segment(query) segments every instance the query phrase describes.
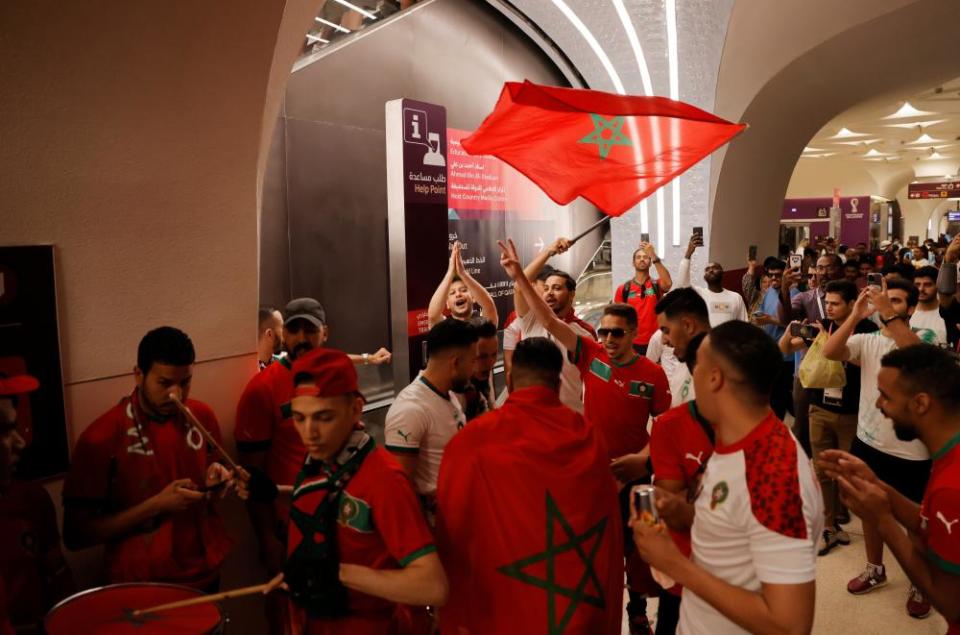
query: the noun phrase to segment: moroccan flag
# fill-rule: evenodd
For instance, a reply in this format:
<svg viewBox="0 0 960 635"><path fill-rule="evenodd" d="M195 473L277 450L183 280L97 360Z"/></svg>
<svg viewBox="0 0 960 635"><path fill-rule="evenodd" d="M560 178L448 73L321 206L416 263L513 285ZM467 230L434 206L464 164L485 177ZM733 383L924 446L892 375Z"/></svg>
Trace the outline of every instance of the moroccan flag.
<svg viewBox="0 0 960 635"><path fill-rule="evenodd" d="M606 452L593 425L560 402L556 393L544 387L529 387L514 391L503 406L472 421L446 445L439 475L437 533L438 549L451 585L448 604L440 610L441 635L487 635L505 633L532 635L574 634L617 635L621 632L624 570L622 534L617 495Z"/></svg>
<svg viewBox="0 0 960 635"><path fill-rule="evenodd" d="M581 195L610 216L620 216L657 189L678 176L743 130L746 125L732 123L688 104L661 97L623 96L599 91L541 86L527 82L506 82L494 110L471 136L462 140L462 146L468 153L493 155L509 164L539 185L548 196L559 204L566 204Z"/></svg>

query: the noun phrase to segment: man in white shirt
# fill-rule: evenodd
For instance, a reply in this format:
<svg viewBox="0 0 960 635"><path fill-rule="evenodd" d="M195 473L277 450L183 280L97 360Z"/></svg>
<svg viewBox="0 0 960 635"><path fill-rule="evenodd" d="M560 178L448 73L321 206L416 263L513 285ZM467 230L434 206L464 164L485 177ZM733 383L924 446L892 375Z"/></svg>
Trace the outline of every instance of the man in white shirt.
<svg viewBox="0 0 960 635"><path fill-rule="evenodd" d="M857 431L850 453L865 461L877 475L904 496L917 503L921 502L930 470L929 454L921 441L901 441L896 437L892 423L876 406L879 396L877 381L883 356L890 351L922 343L932 343L935 337L932 331L924 329L913 331L908 322L916 307L919 295L916 287L904 280L884 281L883 291L871 285L862 290L849 317L830 337L822 349L827 359L852 363L860 367L861 385ZM877 526L864 521L863 526L867 564L863 572L848 583L847 591L855 595L861 595L887 584L883 562L883 544ZM929 614L930 604L912 587L906 604L910 616L921 618ZM874 314L878 314L883 329L876 333L852 334L858 322Z"/></svg>
<svg viewBox="0 0 960 635"><path fill-rule="evenodd" d="M918 291L919 295L917 307L910 319L910 327L917 329L929 329L936 335L935 344L940 345L947 343L947 333L946 324L941 314L937 289L938 269L931 266L925 266L917 269L914 279L914 284Z"/></svg>
<svg viewBox="0 0 960 635"><path fill-rule="evenodd" d="M446 319L433 326L427 336L427 365L410 384L399 393L387 413L385 424L385 445L411 477L428 513L428 519L435 506L436 485L444 449L449 440L466 424L466 418L456 393L466 388L474 372L478 337L476 330L469 322L456 319Z"/></svg>
<svg viewBox="0 0 960 635"><path fill-rule="evenodd" d="M691 288L673 289L657 302L655 309L660 330L653 336L661 338L658 345L663 351L660 357L660 362L668 378L672 395L671 408L695 399L695 390L687 362L687 345L698 333L707 333L710 329L708 307L702 296Z"/></svg>
<svg viewBox="0 0 960 635"><path fill-rule="evenodd" d="M748 312L742 296L734 291L725 289L722 284L724 272L722 265L716 262L707 263L703 278L708 287L702 287L690 284L691 278L691 259L697 247L703 246L702 237L698 234L693 234L690 239L685 256L679 267L678 281L674 288L691 287L699 293L706 303L708 307L710 326L714 327L727 321L734 320L748 321Z"/></svg>
<svg viewBox="0 0 960 635"><path fill-rule="evenodd" d="M679 635L742 635L761 632L810 633L814 621L816 544L823 525L822 500L811 465L791 432L770 409L770 399L783 357L773 340L756 326L733 320L713 329L702 341L696 353L694 376L697 410L716 430L716 445L695 495L691 558L685 557L661 525L649 525L637 516L631 520L637 549L650 566L683 586ZM657 489L658 509L664 509L675 495Z"/></svg>

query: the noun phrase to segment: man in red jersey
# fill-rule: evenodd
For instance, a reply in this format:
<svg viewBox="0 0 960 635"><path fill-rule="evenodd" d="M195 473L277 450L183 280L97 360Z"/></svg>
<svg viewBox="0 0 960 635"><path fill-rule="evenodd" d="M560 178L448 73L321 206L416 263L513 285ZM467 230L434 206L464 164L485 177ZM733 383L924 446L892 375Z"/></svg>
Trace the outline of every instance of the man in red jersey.
<svg viewBox="0 0 960 635"><path fill-rule="evenodd" d="M933 466L922 501L919 506L880 480L862 460L840 450L825 450L820 466L839 483L843 500L854 513L877 527L883 541L891 550L916 588L945 618L949 624L948 635L960 635L960 476L960 358L955 354L927 343L890 351L882 359L877 382L880 395L876 403L885 416L892 420L896 437L904 441L920 439L932 455ZM917 538L924 548L919 548L913 538Z"/></svg>
<svg viewBox="0 0 960 635"><path fill-rule="evenodd" d="M621 632L622 578L622 545L615 486L597 429L558 399L563 358L557 346L544 337L525 338L516 347L513 369L507 379L512 392L503 406L470 422L446 447L439 478L437 540L444 566L452 582L449 604L440 611L441 633L456 635L481 635L499 633L579 633L595 635L617 635Z"/></svg>
<svg viewBox="0 0 960 635"><path fill-rule="evenodd" d="M659 414L670 408L671 396L667 379L663 369L634 350L632 343L637 326L635 311L627 304L612 304L605 307L599 331L601 344L577 333L554 313L515 264L517 256L512 241L509 247L502 244L501 263L515 281L517 288L537 320L568 353L569 359L579 370L584 386L584 412L586 419L596 426L607 449L609 461L614 465L619 458L638 453L646 447L648 440L646 425L651 414ZM639 592L631 591L631 600L626 609L634 622L645 622L645 602ZM624 524L629 516L629 488L630 482L621 489L621 511ZM628 557L633 551L632 541L626 541L625 546Z"/></svg>
<svg viewBox="0 0 960 635"><path fill-rule="evenodd" d="M658 328L657 319L654 310L657 303L672 287L672 279L668 270L656 253L652 243L642 241L632 257L636 275L616 288L613 299L614 303L626 303L633 307L637 314L638 326L633 343L638 352L644 354L651 338ZM650 271L651 265L657 269L658 279L652 278Z"/></svg>
<svg viewBox="0 0 960 635"><path fill-rule="evenodd" d="M210 489L233 484L233 473L215 461L215 450L208 446L202 434L185 420L170 395L185 403L213 438L219 439L219 427L213 411L204 403L189 399L195 354L192 342L186 334L174 327L161 327L147 333L139 344L135 371L136 385L134 392L91 424L78 438L63 489L64 509L64 542L70 550L105 544L108 581L112 582L157 581L181 584L208 591L219 586L220 568L232 544L214 507Z"/></svg>
<svg viewBox="0 0 960 635"><path fill-rule="evenodd" d="M676 545L687 556L691 554L690 531L694 515L693 497L698 490L707 462L713 451L715 434L712 426L700 414L694 401L689 401L671 409L654 420L651 431L649 452L656 486L656 506ZM673 635L679 622L680 596L683 587L675 586L660 593L655 635ZM684 362L692 373L695 363L697 350L707 332L703 331L693 336L683 347Z"/></svg>
<svg viewBox="0 0 960 635"><path fill-rule="evenodd" d="M17 413L20 400L39 388L38 380L28 375L7 376L0 373L0 546L0 633L6 633L3 628L15 625L17 633L25 634L42 633L41 621L50 608L58 601L74 592L73 578L62 554L55 508L45 488L40 484L15 479L15 469L26 443L18 432Z"/></svg>
<svg viewBox="0 0 960 635"><path fill-rule="evenodd" d="M294 362L288 392L293 424L306 450L306 458L295 482L287 540L287 561L273 585L286 584L294 604L291 613L292 632L308 635L398 635L410 632L411 616L404 605L441 606L446 602L447 580L411 484L401 466L365 432L360 421L364 400L358 390L357 374L346 354L332 349L318 349L304 354Z"/></svg>

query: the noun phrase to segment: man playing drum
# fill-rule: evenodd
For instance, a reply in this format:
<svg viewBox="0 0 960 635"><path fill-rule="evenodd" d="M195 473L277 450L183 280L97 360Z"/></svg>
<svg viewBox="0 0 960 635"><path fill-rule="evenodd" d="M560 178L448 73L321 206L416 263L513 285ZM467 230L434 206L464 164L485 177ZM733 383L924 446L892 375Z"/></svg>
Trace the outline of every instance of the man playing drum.
<svg viewBox="0 0 960 635"><path fill-rule="evenodd" d="M347 355L332 349L317 349L298 358L292 366L291 399L292 419L308 454L296 481L291 508L285 569L273 582L287 586L294 603L291 618L292 633L372 635L411 633L413 617L404 606L443 605L447 596L447 580L413 489L401 465L385 450L377 447L360 422L364 399L358 391L357 374Z"/></svg>
<svg viewBox="0 0 960 635"><path fill-rule="evenodd" d="M209 405L188 398L195 359L194 345L186 334L172 327L161 327L146 334L139 344L135 373L136 387L132 393L91 424L78 439L63 489L65 543L71 551L105 543L108 582L157 581L177 583L208 591L219 586L220 568L232 544L211 500L234 484L232 472L217 463L201 432L185 421L173 398L185 403L213 437L219 439L219 424Z"/></svg>

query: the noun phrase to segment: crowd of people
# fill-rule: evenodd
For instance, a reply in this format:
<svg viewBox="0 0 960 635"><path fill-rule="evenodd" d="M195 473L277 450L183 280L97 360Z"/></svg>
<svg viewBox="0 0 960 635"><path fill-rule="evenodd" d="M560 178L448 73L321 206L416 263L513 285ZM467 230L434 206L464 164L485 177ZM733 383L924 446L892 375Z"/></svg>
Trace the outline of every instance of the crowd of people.
<svg viewBox="0 0 960 635"><path fill-rule="evenodd" d="M572 245L560 237L524 267L511 240L500 242L501 266L514 283L514 310L503 322L504 392L493 390L500 321L490 294L464 269L457 243L430 306L425 368L397 394L387 413L382 447L366 427L355 365L391 363L389 350L350 355L326 346L330 331L322 304L310 297L259 310L259 372L244 389L236 411L236 461L221 449L218 419L210 407L190 396L196 353L188 334L171 326L150 330L139 343L131 392L84 430L74 446L63 490L63 545L72 550L103 544L107 583L151 581L178 584L211 593L228 586L221 569L234 544L217 508L226 495L244 500L270 582L265 609L271 633L356 634L621 633L625 579L630 633L810 633L814 625L817 560L851 541L844 527L855 513L864 525L865 566L846 586L856 596L885 585L884 550L893 554L912 584L904 610L919 619L937 609L960 634L960 538L951 537L960 511L960 310L956 299L960 238L902 248L890 241L847 248L828 238L759 261L752 247L739 290L726 288L723 266L708 262L699 285L691 284L691 259L704 240L696 232L673 276L650 243L642 242L632 257L634 276L617 287L596 328L574 315L575 278L547 263ZM63 555L53 504L43 488L13 478L23 441L17 431L17 403L39 387L29 375L0 377L0 635L37 631L44 612L76 588ZM660 598L654 620L647 608L648 597Z"/></svg>

